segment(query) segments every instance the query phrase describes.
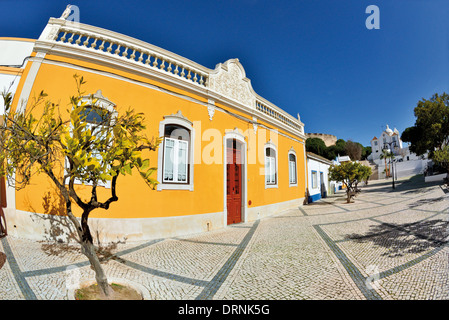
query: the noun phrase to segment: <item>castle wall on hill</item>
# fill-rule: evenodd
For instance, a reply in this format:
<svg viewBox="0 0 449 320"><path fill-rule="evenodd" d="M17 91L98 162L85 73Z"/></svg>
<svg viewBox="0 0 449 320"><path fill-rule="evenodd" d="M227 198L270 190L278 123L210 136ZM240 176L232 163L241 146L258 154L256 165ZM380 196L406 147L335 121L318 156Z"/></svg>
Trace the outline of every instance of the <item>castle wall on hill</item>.
<svg viewBox="0 0 449 320"><path fill-rule="evenodd" d="M320 133L306 133L307 138L319 138L323 140L324 141L326 146L328 147L332 145L335 145L337 141L337 137L333 135Z"/></svg>

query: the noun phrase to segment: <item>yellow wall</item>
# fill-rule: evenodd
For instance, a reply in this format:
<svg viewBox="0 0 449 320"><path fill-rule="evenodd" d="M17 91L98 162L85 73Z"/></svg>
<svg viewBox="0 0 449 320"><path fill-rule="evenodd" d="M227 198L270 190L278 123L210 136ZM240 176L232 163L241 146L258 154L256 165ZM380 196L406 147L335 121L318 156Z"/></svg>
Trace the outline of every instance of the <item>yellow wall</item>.
<svg viewBox="0 0 449 320"><path fill-rule="evenodd" d="M0 74L15 75L21 75L23 71L23 70L19 68L9 67L0 67Z"/></svg>
<svg viewBox="0 0 449 320"><path fill-rule="evenodd" d="M59 103L63 113L69 106L69 97L77 93L73 74L82 75L87 82L83 89L88 95L101 89L104 96L116 104L118 112L132 106L137 112L145 112L147 127L147 136L151 137L159 135L159 123L163 120L163 116L173 114L180 110L185 117L193 122L200 121L202 132L196 132L196 137L201 136L206 129L215 128L221 133L221 139L217 144L223 147L223 137L226 130L237 128L251 134L246 138L247 148L251 148L256 136L250 123L216 109L212 122L205 106L192 101L119 79L101 75L94 71L82 71L67 67L53 65L43 62L38 72L29 100L43 89L48 95L48 99ZM134 218L163 217L218 212L224 211L224 173L222 164L206 164L202 162L194 165L194 191L182 190L151 190L136 172L131 176L119 176L117 190L119 201L112 204L109 210L95 210L90 217L111 218ZM263 163L248 164L247 200L251 202L250 208L304 197L305 183L306 179L305 175L304 144L278 134L277 150L278 154L278 188L265 189ZM16 208L20 210L43 213L49 213L52 207L56 206L56 201L47 201L45 195L54 194L54 189L44 175L33 178L31 185L16 194ZM155 85L180 94L191 97L200 101L207 102L207 97L202 97L167 85L132 74L84 62L46 55L46 59L57 60L113 73L123 77ZM288 152L292 146L296 152L298 181L297 187L289 187ZM243 116L250 120L252 115L246 115L218 102L217 106ZM99 200L104 201L109 195L110 189L99 188ZM27 66L15 97L15 105L31 63ZM151 166L157 166L157 152L151 152L150 156ZM212 141L202 141L202 150L207 145ZM268 132L266 138L258 147L271 138ZM89 198L86 192L85 199Z"/></svg>

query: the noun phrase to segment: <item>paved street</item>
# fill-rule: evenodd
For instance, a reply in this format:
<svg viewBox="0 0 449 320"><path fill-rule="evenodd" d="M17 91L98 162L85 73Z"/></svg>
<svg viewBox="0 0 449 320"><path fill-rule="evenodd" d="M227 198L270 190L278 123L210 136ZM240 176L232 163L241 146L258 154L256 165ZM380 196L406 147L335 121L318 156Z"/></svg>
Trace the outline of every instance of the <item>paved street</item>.
<svg viewBox="0 0 449 320"><path fill-rule="evenodd" d="M416 178L397 182L397 187L393 192L390 181L370 182L352 204L346 204L343 192L313 204L286 211L279 215L253 222L234 225L225 229L191 236L136 243L124 243L110 249L113 254L104 264L108 277L129 279L148 288L153 299L400 299L449 299L449 259L448 236L449 196L439 184L427 184ZM94 275L86 260L76 248L8 237L0 239L0 251L6 255L6 260L0 256L0 299L66 299L67 281L92 279Z"/></svg>

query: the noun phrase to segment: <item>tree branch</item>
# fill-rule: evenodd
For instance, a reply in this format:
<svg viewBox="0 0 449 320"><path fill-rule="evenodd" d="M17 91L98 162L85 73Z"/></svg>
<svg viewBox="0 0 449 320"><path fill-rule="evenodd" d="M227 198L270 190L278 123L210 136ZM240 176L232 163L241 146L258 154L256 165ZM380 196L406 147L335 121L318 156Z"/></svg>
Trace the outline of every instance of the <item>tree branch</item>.
<svg viewBox="0 0 449 320"><path fill-rule="evenodd" d="M100 208L105 209L107 210L112 202L118 201L118 198L116 194L116 185L118 177L118 172L116 172L116 175L112 177L111 186L111 197L104 202L98 202L96 198L96 189L94 192L94 188L92 191L93 193L95 192L95 199L94 203L91 199L91 203L94 208Z"/></svg>

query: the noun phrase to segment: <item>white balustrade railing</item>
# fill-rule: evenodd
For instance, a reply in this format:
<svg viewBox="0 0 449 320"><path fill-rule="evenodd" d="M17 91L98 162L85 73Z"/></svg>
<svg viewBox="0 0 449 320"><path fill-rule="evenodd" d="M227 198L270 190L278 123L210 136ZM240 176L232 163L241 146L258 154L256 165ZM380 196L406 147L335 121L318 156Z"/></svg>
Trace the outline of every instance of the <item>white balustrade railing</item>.
<svg viewBox="0 0 449 320"><path fill-rule="evenodd" d="M71 45L81 47L86 49L95 50L95 52L122 58L153 70L164 71L171 74L192 82L203 87L207 87L208 77L208 73L199 69L189 63L187 59L183 62L164 55L150 47L138 46L123 40L109 36L91 32L81 29L76 30L70 27L61 26L53 41L60 44Z"/></svg>
<svg viewBox="0 0 449 320"><path fill-rule="evenodd" d="M275 108L271 107L264 103L258 100L256 100L256 110L257 110L274 118L289 126L290 127L295 129L304 134L303 130L303 126L297 122L299 121L295 119L291 116L287 115L282 111L277 111Z"/></svg>
<svg viewBox="0 0 449 320"><path fill-rule="evenodd" d="M139 40L104 29L91 26L79 23L68 23L64 20L51 18L46 28L39 39L36 43L37 46L42 45L46 48L54 49L56 44L63 48L68 48L73 47L79 49L83 49L98 54L121 59L136 65L136 66L146 68L155 72L169 74L174 77L200 87L209 89L213 92L209 86L209 80L212 73L216 74L217 70L209 69L180 56L158 47ZM286 112L262 98L261 100L256 94L255 105L249 106L266 115L279 121L298 132L304 134L303 124Z"/></svg>

